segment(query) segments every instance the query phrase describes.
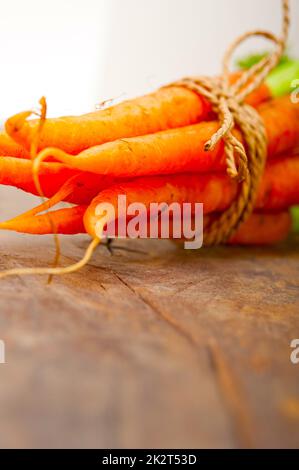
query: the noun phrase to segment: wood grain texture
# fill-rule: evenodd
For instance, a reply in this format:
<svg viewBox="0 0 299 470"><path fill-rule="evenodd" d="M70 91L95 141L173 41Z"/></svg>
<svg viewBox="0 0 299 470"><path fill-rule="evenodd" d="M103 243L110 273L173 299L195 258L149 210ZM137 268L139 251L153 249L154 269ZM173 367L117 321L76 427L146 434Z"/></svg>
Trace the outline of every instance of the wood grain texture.
<svg viewBox="0 0 299 470"><path fill-rule="evenodd" d="M167 241L117 241L112 257L104 245L98 249L90 265L80 272L69 276L55 278L53 284L48 287L43 277L10 278L0 281L0 337L6 344L6 364L0 366L0 447L159 447L180 448L299 447L299 374L299 367L290 363L290 341L299 337L299 259L298 240L294 236L285 244L268 249L221 248L188 252ZM6 233L0 233L0 268L47 265L53 257L53 243L51 237L31 237ZM19 212L31 204L31 198L3 188L0 192L1 219ZM87 237L64 237L63 242L63 263L67 264L80 258L87 243Z"/></svg>

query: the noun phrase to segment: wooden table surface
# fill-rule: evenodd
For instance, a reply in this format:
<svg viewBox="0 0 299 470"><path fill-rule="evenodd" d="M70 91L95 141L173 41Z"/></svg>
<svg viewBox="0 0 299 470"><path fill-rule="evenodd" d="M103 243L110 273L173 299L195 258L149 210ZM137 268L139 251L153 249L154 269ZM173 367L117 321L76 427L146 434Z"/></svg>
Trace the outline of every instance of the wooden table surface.
<svg viewBox="0 0 299 470"><path fill-rule="evenodd" d="M168 241L117 242L112 256L104 245L99 248L89 266L75 274L58 278L48 287L43 277L10 278L0 281L0 337L6 345L6 364L0 364L0 447L155 447L182 448L299 447L299 366L290 362L290 341L299 336L299 240L292 236L286 244L268 249L219 248L210 250L185 251ZM31 237L6 233L0 233L0 269L21 266L46 266L52 259L54 251L52 237ZM33 203L22 193L2 188L0 194L1 219L14 215ZM63 263L68 264L80 258L89 240L83 236L63 238Z"/></svg>

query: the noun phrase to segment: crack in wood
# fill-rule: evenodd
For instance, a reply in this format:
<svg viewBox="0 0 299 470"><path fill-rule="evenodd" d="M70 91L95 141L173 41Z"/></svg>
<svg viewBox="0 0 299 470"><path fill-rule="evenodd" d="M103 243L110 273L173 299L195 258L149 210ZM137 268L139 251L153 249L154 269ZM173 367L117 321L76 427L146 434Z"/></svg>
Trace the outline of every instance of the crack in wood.
<svg viewBox="0 0 299 470"><path fill-rule="evenodd" d="M229 416L230 416L235 436L240 448L254 448L254 427L251 420L251 414L246 407L248 402L244 397L244 393L235 375L234 375L216 341L208 334L206 334L206 343L205 343L210 361L211 368L215 375L218 390ZM177 334L184 338L193 349L196 348L196 355L198 352L198 348L204 346L196 337L186 330L172 317L157 307L126 281L117 273L114 270L113 273L121 283L125 286L156 314L160 318L175 330Z"/></svg>
<svg viewBox="0 0 299 470"><path fill-rule="evenodd" d="M171 317L151 303L150 301L140 294L137 289L135 289L117 273L114 271L112 271L119 281L124 285L147 306L153 311L155 315L161 318L179 334L179 335L184 337L192 347L198 346L191 334L183 329L179 323L178 323Z"/></svg>

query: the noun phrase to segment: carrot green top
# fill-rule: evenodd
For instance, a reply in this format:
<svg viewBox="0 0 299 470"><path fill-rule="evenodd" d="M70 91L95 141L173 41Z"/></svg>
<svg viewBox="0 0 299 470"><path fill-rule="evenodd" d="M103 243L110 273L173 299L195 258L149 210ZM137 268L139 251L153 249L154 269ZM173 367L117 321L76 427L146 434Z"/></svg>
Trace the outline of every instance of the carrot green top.
<svg viewBox="0 0 299 470"><path fill-rule="evenodd" d="M297 207L293 207L291 213L292 211L293 227L293 231L295 232L299 232L299 206L295 206Z"/></svg>
<svg viewBox="0 0 299 470"><path fill-rule="evenodd" d="M293 59L287 56L283 56L279 64L269 75L265 81L271 91L272 97L276 97L283 96L289 94L294 90L293 85L294 79L299 78L299 60ZM237 61L237 65L242 69L247 69L256 63L258 63L267 53L262 54L253 54L243 58Z"/></svg>

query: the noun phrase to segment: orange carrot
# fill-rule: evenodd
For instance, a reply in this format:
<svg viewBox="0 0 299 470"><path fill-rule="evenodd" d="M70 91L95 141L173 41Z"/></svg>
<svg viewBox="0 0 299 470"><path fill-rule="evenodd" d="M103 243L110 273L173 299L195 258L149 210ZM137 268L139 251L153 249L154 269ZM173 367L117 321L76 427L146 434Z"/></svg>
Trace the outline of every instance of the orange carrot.
<svg viewBox="0 0 299 470"><path fill-rule="evenodd" d="M0 223L0 229L5 230L11 230L23 233L41 235L53 233L53 227L55 227L55 233L60 234L71 234L84 233L85 231L83 223L83 217L86 207L82 205L53 211L51 213L31 216L20 216L5 222Z"/></svg>
<svg viewBox="0 0 299 470"><path fill-rule="evenodd" d="M220 125L216 122L204 122L196 125L161 132L140 137L123 139L87 149L75 156L66 153L59 149L48 148L40 152L35 163L36 172L40 162L53 155L57 160L73 168L100 174L111 175L118 177L133 177L147 175L158 175L188 172L199 172L220 171L225 169L225 159L223 142L218 143L213 151L204 152L204 145L216 131ZM258 108L261 116L264 121L269 141L268 154L270 158L279 153L288 151L298 145L299 139L299 105L293 104L289 99L281 98L266 103Z"/></svg>
<svg viewBox="0 0 299 470"><path fill-rule="evenodd" d="M277 158L268 163L264 177L261 183L260 194L257 204L257 208L278 209L283 209L289 205L298 204L299 170L299 156L282 156L281 158ZM75 170L70 169L59 163L41 163L40 179L44 194L48 197L54 196L69 179L76 175L80 175L73 192L62 200L78 204L87 204L102 190L116 184L118 180L88 173L81 173ZM21 160L9 157L3 157L0 161L0 184L11 185L36 195L37 194L32 175L32 163L27 160ZM199 180L208 182L213 181L213 174L204 175L196 174L192 176ZM162 178L162 185L172 181L173 177ZM220 185L219 191L221 197L222 188ZM152 182L152 177L145 180ZM135 180L138 184L139 179ZM220 181L226 180L226 177ZM134 185L134 179L131 183Z"/></svg>
<svg viewBox="0 0 299 470"><path fill-rule="evenodd" d="M275 213L253 213L247 221L240 226L236 233L227 243L233 245L269 245L277 243L285 239L288 235L291 229L292 219L289 212L279 212ZM211 220L215 218L214 214L204 217L203 226L203 238L204 240L205 227L207 227ZM170 215L169 232L169 238L179 241L173 234L174 225L173 224L173 219ZM158 230L158 238L163 238L163 234L161 224L161 219L159 219ZM150 237L150 227L148 223L147 232L147 236ZM193 219L191 222L191 226L196 227ZM184 237L181 241L187 241ZM181 220L181 224L183 224L183 220Z"/></svg>
<svg viewBox="0 0 299 470"><path fill-rule="evenodd" d="M287 237L291 229L292 224L292 220L289 212L279 212L272 214L263 214L265 213L252 214L246 222L240 226L236 234L230 239L229 244L248 245L269 245L281 242Z"/></svg>
<svg viewBox="0 0 299 470"><path fill-rule="evenodd" d="M226 209L237 194L237 185L224 174L215 174L203 175L195 174L174 176L141 178L127 182L121 182L101 192L98 197L94 199L87 211L86 220L86 229L94 236L94 227L98 218L95 213L96 206L102 202L110 202L117 208L117 195L126 193L128 204L135 201L142 202L148 206L152 202L192 202L203 202L205 214ZM258 198L255 207L262 210L283 210L288 207L299 203L299 156L297 157L284 157L275 160L268 164L261 185ZM80 203L89 203L94 194L98 191L100 186L98 181L91 182L89 178L93 178L95 175L80 173L63 182L61 189L56 193L57 188L53 186L51 191L55 190L51 200L21 216L14 219L14 225L6 225L1 227L26 232L24 224L21 219L33 217L39 212L46 210L61 200L67 200ZM3 158L2 162L14 162L26 168L30 170L31 162L18 160L10 158ZM62 165L50 163L42 166L45 170L45 176L49 166L51 176L56 167L66 170ZM48 233L50 225L49 219L46 215L48 221L43 233ZM1 158L0 160L0 175L4 173L5 165L1 167ZM113 181L106 181L107 186L111 185ZM19 218L22 223L18 225ZM101 189L105 187L102 183Z"/></svg>
<svg viewBox="0 0 299 470"><path fill-rule="evenodd" d="M237 194L237 185L231 183L230 179L224 175L219 174L214 176L206 175L177 175L170 177L150 177L137 179L130 182L113 186L101 192L90 204L85 214L84 221L86 231L93 237L98 236L96 232L96 227L101 221L102 217L98 213L98 206L101 204L110 204L115 210L115 219L118 219L118 195L125 195L127 199L127 205L137 202L143 203L149 212L151 203L165 203L170 204L174 202L181 204L185 202L203 202L205 214L216 211L220 212L225 209Z"/></svg>
<svg viewBox="0 0 299 470"><path fill-rule="evenodd" d="M151 94L132 100L126 101L110 108L80 116L70 116L51 119L47 119L42 131L39 148L52 147L57 147L71 154L76 154L88 148L121 138L138 136L153 133L164 130L190 125L208 118L211 114L211 106L206 100L186 88L174 87L165 87ZM38 124L37 120L27 121L28 112L16 114L6 121L6 131L14 140L29 149ZM248 98L248 102L254 106L273 96L268 86L264 84ZM232 81L236 80L240 74L232 75Z"/></svg>
<svg viewBox="0 0 299 470"><path fill-rule="evenodd" d="M65 200L79 204L87 204L102 189L112 184L115 180L111 178L103 176L80 172L69 168L59 163L54 163L42 163L39 173L39 178L43 192L46 197L52 197L61 188L64 183L72 177L79 174L80 176L77 181L76 187L72 193ZM21 159L10 157L2 157L0 160L0 184L13 186L35 195L39 195L33 179L32 164L30 160Z"/></svg>
<svg viewBox="0 0 299 470"><path fill-rule="evenodd" d="M10 157L2 157L0 160L0 184L14 186L32 194L37 194L33 179L32 168L32 162L28 160ZM59 163L43 163L40 168L39 176L44 192L47 197L51 196L56 193L65 181L79 172L76 170L71 169Z"/></svg>
<svg viewBox="0 0 299 470"><path fill-rule="evenodd" d="M115 185L103 191L91 202L85 214L84 221L86 230L92 237L96 236L96 226L101 218L97 213L97 206L102 203L110 203L115 209L115 217L118 218L118 195L125 195L127 199L127 204L138 202L143 203L149 211L151 203L165 203L170 204L174 202L181 204L188 202L192 204L197 203L204 203L204 213L221 212L228 208L237 195L238 184L226 175L218 173L214 174L201 175L195 174L141 178L125 183ZM256 208L266 210L284 210L292 205L299 204L299 157L286 159L281 159L268 165L256 202ZM283 176L285 183L280 184L281 176ZM271 198L267 197L271 193Z"/></svg>
<svg viewBox="0 0 299 470"><path fill-rule="evenodd" d="M256 206L259 209L267 208L269 210L282 210L293 205L299 204L299 153L297 157L282 158L284 157L275 159L267 164L265 175L262 179Z"/></svg>
<svg viewBox="0 0 299 470"><path fill-rule="evenodd" d="M11 230L23 233L39 235L49 234L53 233L53 223L57 234L74 234L85 233L83 218L87 206L75 206L70 208L62 209L51 212L51 224L47 214L38 215L29 217L19 217L6 222L0 223L0 229L5 230ZM253 213L247 221L240 227L235 235L229 240L228 244L249 245L268 245L280 242L285 239L290 231L292 222L289 212L279 212L277 213ZM170 238L172 238L172 229L173 227L170 221ZM159 238L161 238L161 226L159 226L158 233Z"/></svg>
<svg viewBox="0 0 299 470"><path fill-rule="evenodd" d="M268 156L274 156L283 152L293 149L299 145L299 103L292 103L289 96L288 96L273 100L272 100L259 106L258 110L264 122L267 134L268 142Z"/></svg>
<svg viewBox="0 0 299 470"><path fill-rule="evenodd" d="M291 215L287 212L267 213L253 213L247 221L240 226L236 233L227 243L231 245L271 245L283 241L288 235L291 229L292 223ZM216 215L212 214L211 216L205 216L203 223L204 228L203 231L203 237L204 239L205 227L209 226L210 221L214 219ZM169 224L170 231L170 238L173 238L173 222ZM159 238L161 238L161 224L159 227ZM184 237L183 239L176 241L187 241Z"/></svg>
<svg viewBox="0 0 299 470"><path fill-rule="evenodd" d="M231 245L271 245L283 241L288 235L291 229L292 223L292 219L289 212L279 212L275 213L253 213L246 222L242 224L234 235L227 243ZM213 215L204 218L204 227L206 227L214 217ZM170 236L172 237L173 224L170 224ZM159 227L159 237L161 237L161 227ZM204 238L205 228L203 230L203 240Z"/></svg>
<svg viewBox="0 0 299 470"><path fill-rule="evenodd" d="M5 131L0 131L0 156L11 156L17 158L30 158L30 154L29 153L23 146L16 143L12 138L7 135Z"/></svg>

